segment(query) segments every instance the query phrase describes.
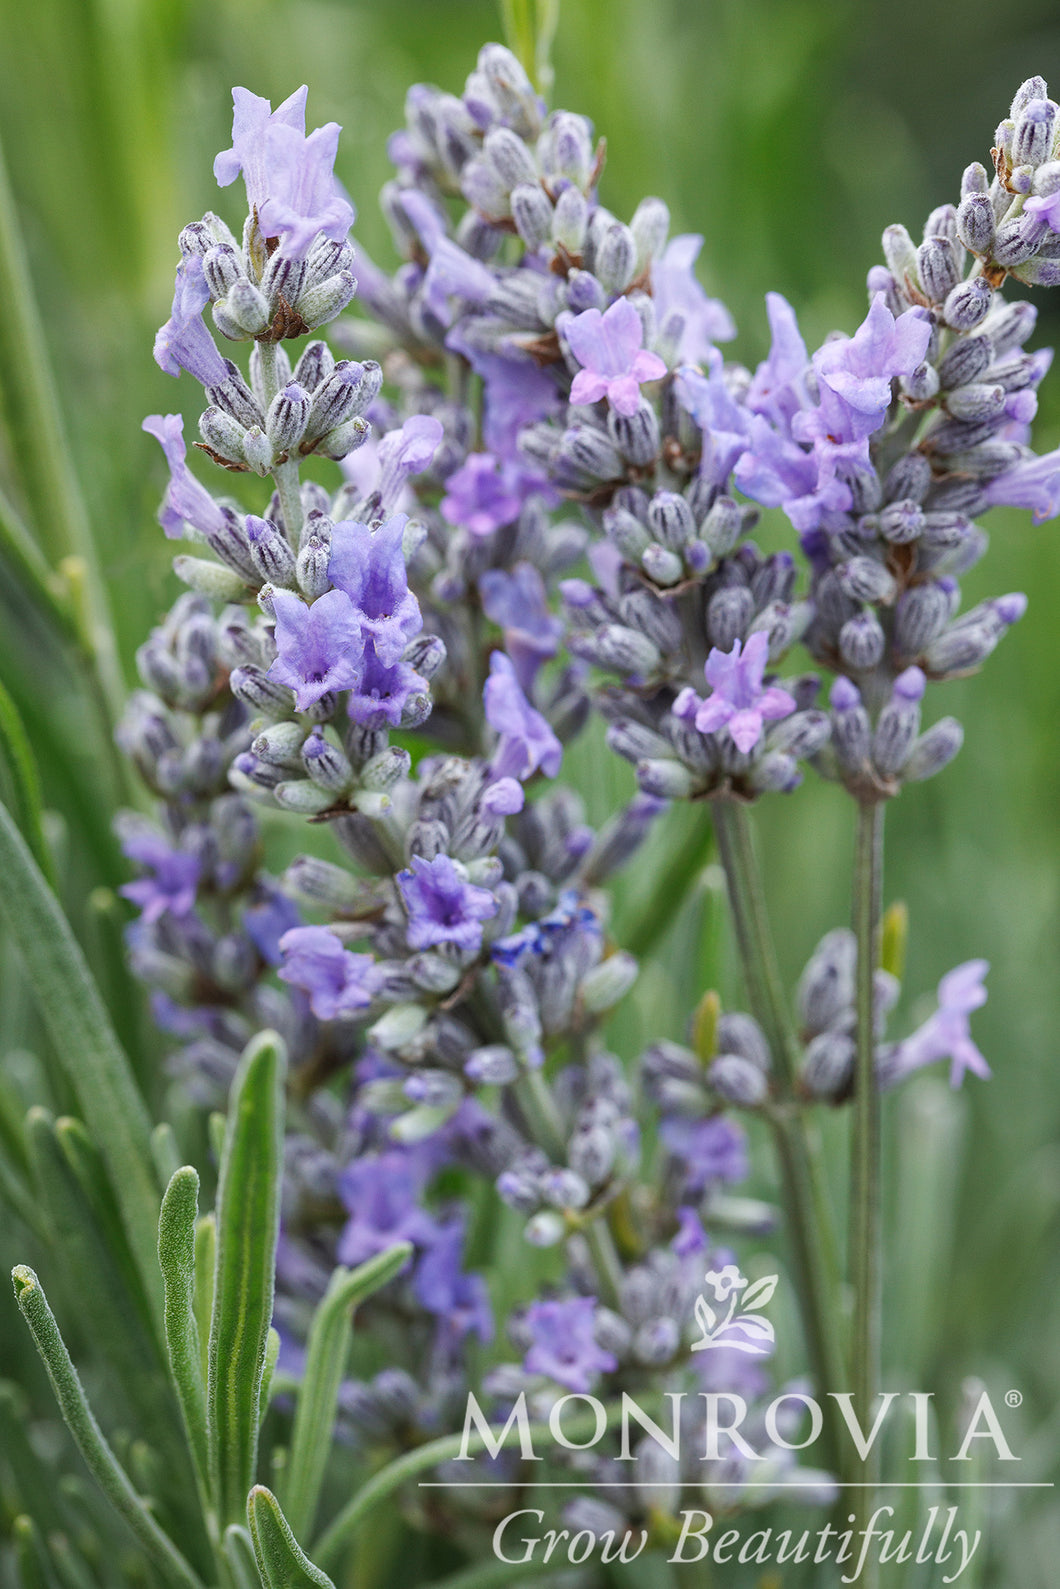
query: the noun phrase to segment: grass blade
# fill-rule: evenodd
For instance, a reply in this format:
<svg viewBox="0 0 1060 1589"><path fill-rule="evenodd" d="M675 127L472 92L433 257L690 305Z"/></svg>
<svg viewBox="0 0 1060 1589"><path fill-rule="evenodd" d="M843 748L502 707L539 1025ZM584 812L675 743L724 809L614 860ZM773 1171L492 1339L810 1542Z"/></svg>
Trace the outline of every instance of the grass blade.
<svg viewBox="0 0 1060 1589"><path fill-rule="evenodd" d="M95 1419L40 1283L32 1269L19 1265L12 1272L17 1303L35 1341L65 1421L89 1469L103 1493L128 1526L167 1583L178 1589L203 1589L201 1582L178 1548L158 1526L121 1467Z"/></svg>
<svg viewBox="0 0 1060 1589"><path fill-rule="evenodd" d="M0 894L0 917L20 951L29 984L58 1058L77 1097L85 1123L104 1160L120 1209L128 1240L156 1318L162 1317L161 1280L157 1263L157 1218L159 1196L151 1152L151 1129L146 1107L82 952L61 909L6 808L0 805L0 872L5 882Z"/></svg>
<svg viewBox="0 0 1060 1589"><path fill-rule="evenodd" d="M218 1188L216 1273L209 1344L207 1395L207 1418L211 1488L221 1527L242 1520L256 1465L261 1392L272 1312L282 1164L284 1047L276 1033L266 1032L255 1038L245 1050L233 1082Z"/></svg>
<svg viewBox="0 0 1060 1589"><path fill-rule="evenodd" d="M12 811L34 858L51 887L55 887L54 863L44 836L40 782L32 750L15 703L5 688L0 683L0 756L12 795Z"/></svg>
<svg viewBox="0 0 1060 1589"><path fill-rule="evenodd" d="M313 1525L330 1450L339 1389L348 1357L353 1309L394 1277L412 1257L413 1247L405 1241L374 1257L353 1271L340 1267L335 1271L314 1316L309 1337L305 1370L298 1396L288 1467L289 1478L284 1497L288 1522L296 1535L306 1535Z"/></svg>
<svg viewBox="0 0 1060 1589"><path fill-rule="evenodd" d="M275 1496L265 1486L256 1486L251 1490L247 1503L247 1514L260 1578L265 1589L334 1589L331 1579L308 1559L299 1546Z"/></svg>
<svg viewBox="0 0 1060 1589"><path fill-rule="evenodd" d="M179 1399L187 1437L202 1488L208 1489L208 1456L201 1346L195 1312L195 1230L198 1213L199 1174L191 1167L182 1167L173 1174L162 1202L158 1234L159 1263L163 1275L165 1298L164 1320L166 1344L173 1383Z"/></svg>

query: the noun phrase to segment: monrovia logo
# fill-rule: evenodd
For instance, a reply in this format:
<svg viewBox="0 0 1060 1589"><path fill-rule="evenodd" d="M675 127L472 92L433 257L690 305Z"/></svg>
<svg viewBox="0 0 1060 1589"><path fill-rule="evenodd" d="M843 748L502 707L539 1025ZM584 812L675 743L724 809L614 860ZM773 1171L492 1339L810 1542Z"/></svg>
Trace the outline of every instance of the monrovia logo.
<svg viewBox="0 0 1060 1589"><path fill-rule="evenodd" d="M691 1345L692 1352L722 1347L750 1354L766 1355L770 1352L776 1340L772 1323L754 1309L766 1306L776 1290L779 1278L775 1273L751 1284L735 1265L726 1265L722 1270L706 1272L705 1281L719 1307L728 1306L722 1317L701 1293L696 1299L693 1312L702 1336Z"/></svg>

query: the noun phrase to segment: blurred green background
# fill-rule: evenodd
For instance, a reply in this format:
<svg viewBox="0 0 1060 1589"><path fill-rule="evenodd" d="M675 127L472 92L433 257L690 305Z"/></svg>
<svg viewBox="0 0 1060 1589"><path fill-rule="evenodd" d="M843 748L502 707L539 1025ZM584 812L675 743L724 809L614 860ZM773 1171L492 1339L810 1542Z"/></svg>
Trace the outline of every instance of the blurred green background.
<svg viewBox="0 0 1060 1589"><path fill-rule="evenodd" d="M500 33L490 0L288 0L0 0L0 125L70 447L98 544L126 678L135 649L177 591L154 515L163 480L158 448L138 429L144 413L181 407L194 421L197 386L164 377L151 360L152 333L168 311L179 226L209 207L236 214L211 180L212 155L228 143L233 82L278 99L308 81L311 123L343 123L338 169L361 211L355 235L381 262L392 254L375 202L407 85L426 78L458 93L481 42ZM936 783L914 788L889 815L887 898L906 900L911 916L905 1018L951 965L979 954L991 959L990 1001L974 1028L996 1076L954 1098L932 1083L888 1104L890 1195L886 1355L896 1389L931 1388L952 1409L966 1375L1025 1397L1008 1421L1028 1479L1060 1478L1060 1122L1057 840L1060 797L1060 538L1014 513L994 515L990 557L968 580L967 601L1007 588L1030 592L1030 612L978 679L948 686L942 707L966 721L964 754ZM764 291L778 288L795 303L810 345L834 325L851 331L864 313L864 279L885 223L902 220L915 234L931 207L956 196L964 164L984 159L1016 85L1033 71L1060 78L1060 21L1048 0L1011 9L797 0L564 0L554 53L555 103L588 113L609 142L603 199L622 218L650 191L668 200L677 230L703 231L702 279L731 306L742 332L733 354L751 363L765 351ZM116 781L81 680L5 563L0 566L0 678L19 705L40 763L67 906L100 976L126 1041L148 1076L159 1056L120 964L121 908L112 891L124 874L107 830ZM784 969L791 983L820 933L846 918L851 815L844 795L811 781L794 799L765 802L761 832ZM687 1009L710 980L739 998L732 957L719 940L719 894L711 872L676 917L643 980L624 1048L651 1034L681 1035ZM1060 1507L1046 1490L992 1501L998 1519L991 1582L1024 1589L1055 1583ZM20 1050L40 1043L9 946L3 946L0 1034L9 1080L27 1103L40 1081ZM599 818L626 788L626 770L588 743L571 756ZM0 1295L0 1346L5 1370L39 1381ZM8 440L0 439L0 483L29 518L33 505ZM1045 383L1038 447L1060 443L1060 377ZM633 931L654 855L625 883L618 925ZM0 303L0 356L19 357L12 305ZM1060 312L1040 294L1039 344L1060 336ZM22 1256L28 1237L4 1218L3 1257ZM670 840L693 818L676 812ZM841 1153L843 1122L827 1129Z"/></svg>

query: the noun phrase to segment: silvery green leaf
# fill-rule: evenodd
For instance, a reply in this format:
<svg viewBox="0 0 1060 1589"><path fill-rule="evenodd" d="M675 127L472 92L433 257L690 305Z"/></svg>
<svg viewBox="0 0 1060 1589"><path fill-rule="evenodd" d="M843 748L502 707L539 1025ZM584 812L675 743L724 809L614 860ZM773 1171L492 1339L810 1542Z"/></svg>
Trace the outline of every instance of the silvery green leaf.
<svg viewBox="0 0 1060 1589"><path fill-rule="evenodd" d="M207 1420L211 1490L222 1527L241 1518L256 1466L262 1382L272 1313L283 1141L283 1085L286 1061L283 1043L275 1033L265 1032L253 1039L244 1052L232 1084L217 1198L217 1252L208 1359Z"/></svg>
<svg viewBox="0 0 1060 1589"><path fill-rule="evenodd" d="M173 1383L178 1395L189 1445L203 1486L208 1483L208 1464L202 1354L195 1308L195 1233L198 1210L199 1177L192 1167L182 1167L173 1174L163 1199L159 1223L158 1250L165 1291L164 1320L167 1351Z"/></svg>
<svg viewBox="0 0 1060 1589"><path fill-rule="evenodd" d="M264 1589L334 1589L331 1578L311 1562L299 1546L274 1495L263 1486L254 1486L247 1499L247 1514L259 1573Z"/></svg>

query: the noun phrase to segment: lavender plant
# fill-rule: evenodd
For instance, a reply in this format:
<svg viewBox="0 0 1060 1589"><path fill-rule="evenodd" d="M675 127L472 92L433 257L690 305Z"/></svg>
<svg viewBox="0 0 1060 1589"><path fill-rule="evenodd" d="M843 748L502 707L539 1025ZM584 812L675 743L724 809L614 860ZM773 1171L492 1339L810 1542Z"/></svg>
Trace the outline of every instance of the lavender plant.
<svg viewBox="0 0 1060 1589"><path fill-rule="evenodd" d="M1035 456L1028 435L1049 353L1025 353L1035 311L1001 287L1060 281L1058 111L1040 78L1023 84L996 136L993 177L970 165L959 202L932 212L920 243L890 226L863 325L808 352L789 304L770 296L771 354L754 372L723 358L736 327L694 277L699 237L671 236L665 203L646 197L626 224L599 202L605 147L582 115L547 109L513 53L488 44L459 97L421 84L410 91L382 204L403 263L389 275L349 242L355 212L333 173L338 126L305 133L305 88L277 107L237 87L231 147L214 162L219 185L245 181L246 217L235 231L212 212L183 228L171 316L155 342L159 365L204 387L197 448L224 471L268 480L252 511L193 472L178 415L145 419L170 468L160 525L192 546L173 565L187 590L137 654L141 681L118 734L155 807L120 820L120 841L137 868L129 956L168 1035L176 1087L205 1110L227 1099L215 1216L198 1217L199 1179L156 1134L151 1175L164 1171L158 1248L163 1297L138 1210L120 1196L113 1220L186 1471L136 1472L99 1431L33 1271L15 1270L16 1292L82 1456L134 1536L151 1582L327 1585L375 1504L396 1493L416 1523L481 1556L495 1522L535 1485L535 1433L553 1482L601 1486L565 1506L568 1528L672 1546L684 1505L739 1512L785 1496L821 1508L852 1484L855 1532L872 1526L877 1448L851 1457L834 1397L848 1391L865 1419L878 1394L880 1093L930 1063L990 1075L969 1029L987 967L972 959L942 979L936 1012L906 1037L887 1036L898 993L900 917L881 922L883 811L906 785L938 774L962 747L954 717L921 722L929 687L978 669L1025 608L1014 592L961 611L960 579L988 549L976 519L997 504L1060 511L1060 453ZM695 802L724 869L750 1012L726 1009L711 989L688 1019L687 1044L653 1041L630 1068L612 1049L639 967L613 934L608 881L657 834L673 802ZM808 768L846 788L857 810L852 925L825 936L790 999L778 971L750 813L761 797L793 794ZM807 1382L770 1376L767 1261L745 1249L777 1234L773 1209L731 1191L749 1176L749 1125L775 1148L784 1229L814 1390L829 1413L816 1466L797 1458ZM634 766L637 792L596 831L562 775L565 747L601 717L610 749ZM817 1128L822 1109L851 1112L851 1241L843 1262ZM149 1130L137 1114L120 1144L112 1128L98 1144L110 1178L132 1151L142 1191ZM702 1399L744 1408L740 1440L701 1442ZM781 508L797 539L770 553L753 539L761 508ZM301 818L308 851L275 876L269 843ZM563 1395L591 1402L591 1421L547 1445ZM319 1532L331 1467L362 1481ZM21 1581L52 1571L46 1548L27 1524ZM460 1461L487 1452L489 1488L468 1487ZM268 1414L271 1484L257 1484L259 1427Z"/></svg>

